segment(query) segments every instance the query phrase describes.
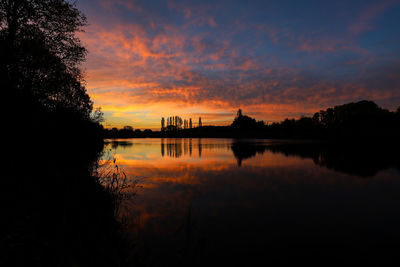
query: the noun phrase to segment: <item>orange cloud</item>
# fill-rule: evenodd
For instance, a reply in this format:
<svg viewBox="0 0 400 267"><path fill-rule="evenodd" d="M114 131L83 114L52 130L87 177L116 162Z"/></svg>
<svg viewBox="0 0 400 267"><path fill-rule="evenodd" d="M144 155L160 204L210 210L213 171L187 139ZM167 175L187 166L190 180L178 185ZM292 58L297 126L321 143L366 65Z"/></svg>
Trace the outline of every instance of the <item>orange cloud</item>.
<svg viewBox="0 0 400 267"><path fill-rule="evenodd" d="M177 115L184 117L201 116L206 119L203 124L227 125L232 120L237 109L242 108L245 113L267 121L275 121L290 117L309 115L325 107L365 98L375 100L382 103L392 103L390 99L400 97L398 88L399 80L397 64L384 72L366 68L373 64L365 64L373 61L373 57L356 45L354 39L317 37L294 33L284 28L283 31L269 25L262 25L258 27L241 22L230 31L223 32L218 39L206 32L187 32L189 27L220 27L209 6L181 6L175 3L169 3L168 7L181 13L187 23L182 26L162 22L151 16L145 16L144 22L136 23L122 23L116 19L115 23L104 25L95 20L80 37L89 51L89 56L85 66L88 91L97 106L101 106L105 113L108 126L121 126L129 124L137 128L159 129L159 121L162 116ZM275 55L258 55L254 50L258 49L260 44L245 46L235 44L235 35L252 27L258 34L266 32L274 45L282 43L283 46L296 47L295 51L334 53L339 50L345 50L356 54L358 59L346 61L336 68L350 67L356 68L357 75L339 79L332 76L319 74L319 70L313 66L304 72L302 68L303 63L300 59L292 64L281 64ZM103 1L104 8L112 10L117 4L139 14L146 11L135 2L121 1L115 2ZM374 12L366 10L366 15L360 15L360 21L368 21L376 16ZM385 4L378 11L383 12L390 4ZM374 75L374 80L368 80Z"/></svg>

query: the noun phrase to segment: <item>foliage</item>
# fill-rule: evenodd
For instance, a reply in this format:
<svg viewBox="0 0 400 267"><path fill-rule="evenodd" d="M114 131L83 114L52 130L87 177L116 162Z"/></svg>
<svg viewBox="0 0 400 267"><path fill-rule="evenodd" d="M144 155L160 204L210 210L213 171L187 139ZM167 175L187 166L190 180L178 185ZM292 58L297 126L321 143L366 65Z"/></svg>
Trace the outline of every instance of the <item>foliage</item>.
<svg viewBox="0 0 400 267"><path fill-rule="evenodd" d="M374 102L365 100L354 103L350 103L329 108L327 110L323 110L313 115L313 121L318 125L330 136L338 138L345 138L353 136L375 137L384 136L391 136L398 131L399 126L399 122L396 118L395 113L381 108Z"/></svg>
<svg viewBox="0 0 400 267"><path fill-rule="evenodd" d="M10 99L22 102L22 107L31 107L38 104L51 111L62 109L70 109L89 119L93 106L84 86L83 74L79 67L84 60L87 52L76 35L86 24L86 17L77 9L75 5L63 0L3 0L0 5L0 73L2 82Z"/></svg>
<svg viewBox="0 0 400 267"><path fill-rule="evenodd" d="M116 162L116 158L112 157L114 158L106 160L102 163L95 169L93 174L98 180L100 184L104 187L106 192L111 196L112 203L115 217L121 217L122 213L123 203L124 201L131 200L136 194L137 180L130 180L125 173L119 166Z"/></svg>
<svg viewBox="0 0 400 267"><path fill-rule="evenodd" d="M255 119L243 114L241 109L239 109L235 118L232 124L231 125L232 128L240 130L246 130L244 129L250 130L261 129L265 125L263 121L256 121Z"/></svg>
<svg viewBox="0 0 400 267"><path fill-rule="evenodd" d="M97 265L120 266L118 254L122 243L120 228L115 219L111 196L91 174L93 168L103 148L102 125L102 114L100 110L92 111L92 103L85 89L83 75L79 65L85 60L86 50L81 44L76 34L86 23L86 19L76 8L75 4L62 0L0 0L0 78L2 85L3 98L8 112L3 122L9 129L6 133L7 140L18 140L18 142L7 142L5 149L9 154L4 164L12 171L4 173L7 179L0 179L0 195L4 197L1 208L6 219L0 235L9 237L0 246L14 266L52 266L56 265L85 266Z"/></svg>

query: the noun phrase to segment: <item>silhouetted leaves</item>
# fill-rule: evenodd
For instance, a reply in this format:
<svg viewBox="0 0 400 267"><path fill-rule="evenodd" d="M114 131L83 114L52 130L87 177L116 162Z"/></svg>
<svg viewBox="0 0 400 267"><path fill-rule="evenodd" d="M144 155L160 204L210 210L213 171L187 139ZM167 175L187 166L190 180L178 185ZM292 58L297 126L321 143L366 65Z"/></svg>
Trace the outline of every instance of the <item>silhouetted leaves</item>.
<svg viewBox="0 0 400 267"><path fill-rule="evenodd" d="M85 60L86 50L75 35L86 23L86 17L76 9L74 4L60 0L22 0L18 1L12 0L3 0L0 5L0 48L1 54L0 73L5 92L12 102L17 101L24 104L18 108L29 107L31 108L38 104L51 111L62 109L70 109L89 119L92 109L92 103L86 92L82 75L79 65Z"/></svg>
<svg viewBox="0 0 400 267"><path fill-rule="evenodd" d="M111 196L92 174L103 148L102 122L102 112L98 110L92 113L92 102L86 91L80 65L85 58L86 51L75 34L87 23L85 17L76 9L75 4L62 0L1 0L0 5L0 77L3 101L5 108L3 123L9 128L6 132L6 140L15 140L15 142L6 142L5 147L8 156L4 165L8 167L0 180L1 209L5 218L5 227L1 227L1 236L6 236L7 240L1 242L0 247L7 257L1 257L0 261L8 261L7 265L18 266L93 265L116 266L121 259L118 255L123 242L119 235L120 230L114 216Z"/></svg>

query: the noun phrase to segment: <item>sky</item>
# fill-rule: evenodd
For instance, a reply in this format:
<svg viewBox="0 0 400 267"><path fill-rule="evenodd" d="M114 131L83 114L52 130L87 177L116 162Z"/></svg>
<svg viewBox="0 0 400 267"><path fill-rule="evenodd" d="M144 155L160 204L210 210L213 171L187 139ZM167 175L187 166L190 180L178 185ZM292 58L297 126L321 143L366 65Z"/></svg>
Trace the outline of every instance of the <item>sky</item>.
<svg viewBox="0 0 400 267"><path fill-rule="evenodd" d="M109 127L120 127L130 125L135 128L158 130L161 118L176 115L197 121L200 115L204 125L229 125L240 107L246 115L268 122L311 115L321 109L365 99L372 100L382 107L393 110L400 106L400 0L337 0L333 1L283 0L270 1L240 0L185 1L181 0L77 0L77 7L86 15L89 24L79 36L89 52L84 67L88 92L97 107L101 107L105 115L104 126Z"/></svg>

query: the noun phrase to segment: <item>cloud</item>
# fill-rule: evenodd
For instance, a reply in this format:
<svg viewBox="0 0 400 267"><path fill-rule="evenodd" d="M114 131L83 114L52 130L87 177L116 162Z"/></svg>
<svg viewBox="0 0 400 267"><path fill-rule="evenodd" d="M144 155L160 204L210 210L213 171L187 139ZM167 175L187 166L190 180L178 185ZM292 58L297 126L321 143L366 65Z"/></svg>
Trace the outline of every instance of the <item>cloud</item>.
<svg viewBox="0 0 400 267"><path fill-rule="evenodd" d="M161 7L152 4L133 1L104 1L101 7L108 12L112 11L105 20L88 17L91 24L80 36L90 53L85 66L87 74L87 88L96 105L102 106L111 124L132 123L141 127L158 128L160 117L169 115L194 116L201 114L207 121L217 124L226 124L233 118L237 108L242 108L246 113L268 121L311 114L321 108L363 99L371 99L386 107L395 108L400 97L399 57L385 59L374 51L363 48L356 37L338 33L332 33L320 26L308 32L299 30L294 26L266 21L253 21L244 15L233 17L221 17L221 4L213 5L205 3L195 5L181 2L169 2ZM393 0L378 5L376 10L367 6L350 26L343 26L355 35L368 28L374 19L392 5Z"/></svg>
<svg viewBox="0 0 400 267"><path fill-rule="evenodd" d="M383 0L381 1L373 2L373 3L364 8L356 18L354 22L350 25L348 29L351 34L358 35L364 32L372 30L376 27L372 22L380 15L386 11L391 7L397 3L398 5L399 1L397 0Z"/></svg>

